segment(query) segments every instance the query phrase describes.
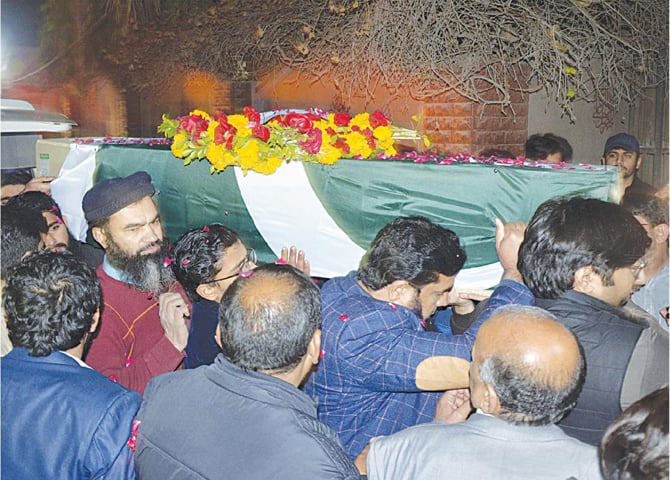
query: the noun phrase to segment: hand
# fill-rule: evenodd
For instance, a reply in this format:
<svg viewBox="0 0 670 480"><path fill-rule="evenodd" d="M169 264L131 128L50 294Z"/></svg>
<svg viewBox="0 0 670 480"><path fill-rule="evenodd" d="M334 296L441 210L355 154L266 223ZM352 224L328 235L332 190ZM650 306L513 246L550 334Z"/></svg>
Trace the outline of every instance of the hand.
<svg viewBox="0 0 670 480"><path fill-rule="evenodd" d="M367 457L370 447L370 443L368 443L363 450L354 461L354 465L362 476L367 474L366 469L366 463Z"/></svg>
<svg viewBox="0 0 670 480"><path fill-rule="evenodd" d="M479 302L488 299L489 295L479 293L455 288L448 293L447 301L449 306L451 306L456 314L463 315L470 313L475 310L475 301Z"/></svg>
<svg viewBox="0 0 670 480"><path fill-rule="evenodd" d="M436 405L435 418L446 423L457 423L466 420L471 411L470 396L470 391L466 388L446 390Z"/></svg>
<svg viewBox="0 0 670 480"><path fill-rule="evenodd" d="M50 176L43 176L39 177L32 178L26 185L22 193L30 191L36 191L51 195L50 184L56 177Z"/></svg>
<svg viewBox="0 0 670 480"><path fill-rule="evenodd" d="M310 274L310 265L309 261L305 257L305 252L301 250L298 250L296 246L291 246L290 249L286 246L281 249L281 260L286 263L296 268L304 273L309 276Z"/></svg>
<svg viewBox="0 0 670 480"><path fill-rule="evenodd" d="M500 219L496 218L495 223L496 223L495 242L497 255L503 268L503 279L510 279L522 281L521 275L517 268L518 254L519 248L523 240L526 226L525 222L512 222L504 224Z"/></svg>
<svg viewBox="0 0 670 480"><path fill-rule="evenodd" d="M166 336L178 351L184 351L188 340L188 329L187 320L189 316L188 304L179 293L170 292L161 294L159 298L159 317Z"/></svg>

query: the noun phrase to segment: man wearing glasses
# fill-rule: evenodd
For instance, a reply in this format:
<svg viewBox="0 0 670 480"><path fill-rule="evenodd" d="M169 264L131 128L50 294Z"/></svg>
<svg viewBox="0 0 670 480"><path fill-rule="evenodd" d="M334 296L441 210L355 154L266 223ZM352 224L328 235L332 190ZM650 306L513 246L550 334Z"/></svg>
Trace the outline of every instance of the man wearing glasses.
<svg viewBox="0 0 670 480"><path fill-rule="evenodd" d="M668 383L668 337L657 322L644 324L631 317L622 307L630 298L646 262L645 252L651 241L642 227L630 212L618 205L594 199L575 197L551 199L540 206L529 223L519 253L518 267L525 283L536 298L535 305L548 310L575 333L584 350L587 366L585 384L576 406L559 424L569 435L596 446L607 427L629 404Z"/></svg>
<svg viewBox="0 0 670 480"><path fill-rule="evenodd" d="M237 277L246 277L258 265L255 250L246 248L235 231L220 224L210 224L187 232L176 242L171 253L171 265L175 275L193 304L184 364L187 369L211 364L221 351L214 337L218 321L218 309L223 295ZM288 263L309 275L310 266L303 253L294 247L288 248L282 248L280 263Z"/></svg>
<svg viewBox="0 0 670 480"><path fill-rule="evenodd" d="M102 287L104 306L99 334L92 344L86 360L88 364L113 380L142 394L150 378L180 368L183 362L188 335L189 304L167 261L167 247L158 210L152 198L155 191L147 172L137 172L127 177L109 179L94 185L83 198L83 210L93 236L106 252L103 263L96 271Z"/></svg>

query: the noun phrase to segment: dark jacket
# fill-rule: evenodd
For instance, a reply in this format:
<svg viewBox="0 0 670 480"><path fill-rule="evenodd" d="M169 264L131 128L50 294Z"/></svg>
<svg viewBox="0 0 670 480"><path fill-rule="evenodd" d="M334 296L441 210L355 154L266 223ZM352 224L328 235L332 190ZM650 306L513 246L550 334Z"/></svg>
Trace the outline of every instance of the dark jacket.
<svg viewBox="0 0 670 480"><path fill-rule="evenodd" d="M622 388L628 365L641 333L645 327L626 318L621 310L593 297L571 290L554 300L537 299L536 304L557 316L562 323L573 331L584 349L587 371L585 383L576 407L559 424L568 434L592 445L598 444L606 428L621 412L620 400Z"/></svg>
<svg viewBox="0 0 670 480"><path fill-rule="evenodd" d="M115 383L66 354L58 351L43 357L31 357L26 349L16 347L1 360L2 422L2 478L17 480L52 479L134 479L133 456L127 445L131 432L131 425L141 400L139 395Z"/></svg>
<svg viewBox="0 0 670 480"><path fill-rule="evenodd" d="M262 373L242 370L228 362L221 353L212 365L161 375L149 381L138 417L140 421L136 459L138 475L144 480L199 479L207 478L254 479L358 479L358 473L347 457L333 431L316 419L316 406L308 396L287 382Z"/></svg>
<svg viewBox="0 0 670 480"><path fill-rule="evenodd" d="M654 195L656 190L653 186L639 179L639 178L636 174L630 186L626 190L624 195L637 194Z"/></svg>
<svg viewBox="0 0 670 480"><path fill-rule="evenodd" d="M79 241L70 236L68 249L73 255L75 257L81 260L94 270L98 268L102 264L104 256L104 250L84 242Z"/></svg>
<svg viewBox="0 0 670 480"><path fill-rule="evenodd" d="M189 335L187 344L185 349L186 355L184 362L185 368L190 369L196 368L200 366L212 364L216 357L221 351L215 340L215 335L218 324L218 310L220 303L203 299L192 304L192 309L191 318L189 326Z"/></svg>

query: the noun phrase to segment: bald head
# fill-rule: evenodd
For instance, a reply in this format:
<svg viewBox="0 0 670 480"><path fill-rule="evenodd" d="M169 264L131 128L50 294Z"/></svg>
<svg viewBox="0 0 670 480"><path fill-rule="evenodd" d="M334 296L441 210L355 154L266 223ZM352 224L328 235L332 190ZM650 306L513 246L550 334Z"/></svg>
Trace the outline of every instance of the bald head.
<svg viewBox="0 0 670 480"><path fill-rule="evenodd" d="M242 368L259 371L289 371L297 365L305 354L314 333L320 327L321 317L320 293L318 288L310 278L290 265L261 265L248 278L238 278L224 294L219 311L219 325L221 332L222 351L231 362Z"/></svg>
<svg viewBox="0 0 670 480"><path fill-rule="evenodd" d="M493 387L500 402L501 416L516 423L544 424L557 422L575 403L583 382L584 363L579 344L572 332L558 322L550 313L536 307L520 306L510 306L499 309L480 329L473 350L473 369L478 376L478 380Z"/></svg>

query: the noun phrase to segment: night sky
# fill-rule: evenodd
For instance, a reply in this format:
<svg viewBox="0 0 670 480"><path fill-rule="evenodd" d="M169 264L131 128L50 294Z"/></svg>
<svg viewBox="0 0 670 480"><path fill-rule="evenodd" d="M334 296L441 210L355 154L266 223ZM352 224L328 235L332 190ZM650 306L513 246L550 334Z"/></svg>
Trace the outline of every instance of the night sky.
<svg viewBox="0 0 670 480"><path fill-rule="evenodd" d="M0 0L0 17L1 25L2 45L12 46L38 47L40 40L40 29L41 25L40 18L40 6L43 0Z"/></svg>

